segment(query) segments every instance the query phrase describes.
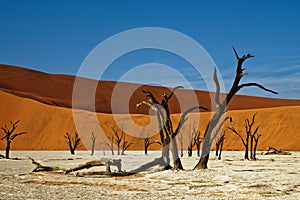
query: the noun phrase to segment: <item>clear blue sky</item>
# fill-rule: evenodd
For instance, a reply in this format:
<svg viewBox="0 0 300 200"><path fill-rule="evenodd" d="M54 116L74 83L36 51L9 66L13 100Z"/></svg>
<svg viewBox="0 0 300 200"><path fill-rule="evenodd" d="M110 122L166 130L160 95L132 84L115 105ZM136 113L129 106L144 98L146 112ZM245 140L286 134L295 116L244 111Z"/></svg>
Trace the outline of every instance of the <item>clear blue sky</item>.
<svg viewBox="0 0 300 200"><path fill-rule="evenodd" d="M247 71L249 75L245 77L245 81L255 81L279 92L277 96L267 94L256 89L246 89L240 94L260 95L274 97L300 99L300 1L206 1L179 1L175 0L165 1L87 1L81 0L59 1L5 0L0 0L0 63L15 65L51 73L68 74L75 75L83 60L94 47L102 41L115 34L129 29L141 27L162 27L172 29L184 33L199 42L213 58L221 73L227 90L234 75L235 60L231 47L233 46L241 53L252 53L256 57L246 62ZM119 68L130 69L131 65L141 64L151 62L159 62L171 56L162 52L145 52L127 56L115 63ZM112 67L112 71L107 73L104 79L118 80L122 74L121 70L117 70ZM175 59L168 65L172 65L180 71L180 66L185 62ZM205 89L200 85L194 84L194 89ZM197 81L190 77L190 82Z"/></svg>

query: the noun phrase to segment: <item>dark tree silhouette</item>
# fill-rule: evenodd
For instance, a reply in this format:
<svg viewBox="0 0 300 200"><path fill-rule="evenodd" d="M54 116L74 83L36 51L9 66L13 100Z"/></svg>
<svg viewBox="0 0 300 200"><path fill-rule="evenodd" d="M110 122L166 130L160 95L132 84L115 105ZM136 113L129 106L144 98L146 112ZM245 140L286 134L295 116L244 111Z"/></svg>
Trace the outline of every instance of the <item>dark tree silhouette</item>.
<svg viewBox="0 0 300 200"><path fill-rule="evenodd" d="M117 129L115 129L117 128L113 129L114 135L116 139L115 139L117 146L117 154L119 155L121 154L120 150L121 152L121 143L123 139L124 136L124 132L122 128L121 133L122 134L119 134Z"/></svg>
<svg viewBox="0 0 300 200"><path fill-rule="evenodd" d="M122 150L121 155L125 155L125 152L133 143L126 141L126 136L124 133L123 135L122 139L123 137ZM123 129L122 132L123 134Z"/></svg>
<svg viewBox="0 0 300 200"><path fill-rule="evenodd" d="M6 140L6 147L5 156L8 160L9 158L10 147L13 140L17 137L21 135L26 134L26 132L22 132L16 133L14 135L14 132L18 126L18 122L19 124L20 120L15 121L17 122L10 121L11 127L12 128L8 128L6 124L5 123L4 127L1 127L1 128L5 134L5 136L0 140Z"/></svg>
<svg viewBox="0 0 300 200"><path fill-rule="evenodd" d="M94 132L92 132L92 138L91 136L92 141L91 150L91 155L94 155L95 146L96 138L94 134Z"/></svg>
<svg viewBox="0 0 300 200"><path fill-rule="evenodd" d="M256 114L253 114L251 122L248 118L246 119L245 120L245 137L243 138L242 134L239 132L233 127L228 127L229 129L239 137L243 144L245 148L245 152L244 159L250 160L249 159L249 149L250 151L250 158L253 160L255 160L255 156L253 153L254 149L253 144L254 139L258 141L260 134L257 134L258 130L260 126L257 126L253 132L253 126L255 122L255 118ZM255 151L256 153L257 141L256 143ZM250 149L249 146L249 138L250 140Z"/></svg>
<svg viewBox="0 0 300 200"><path fill-rule="evenodd" d="M200 131L195 129L194 127L193 130L192 135L190 132L188 139L188 157L192 157L193 147L196 146L197 151L197 155L199 158L200 154L200 147L202 140L201 136L201 132Z"/></svg>
<svg viewBox="0 0 300 200"><path fill-rule="evenodd" d="M151 92L146 90L141 91L146 94L146 101L143 101L137 104L137 107L144 105L148 106L156 112L157 116L158 124L160 132L161 143L163 144L162 151L162 159L166 164L166 169L170 168L169 161L169 145L171 142L172 146L171 151L173 159L173 168L179 170L184 170L178 153L178 149L176 139L176 137L180 131L183 125L186 121L187 114L195 110L207 109L201 106L196 106L191 108L187 110L182 114L179 123L174 131L173 126L170 116L169 105L169 101L172 97L177 89L184 87L178 86L173 89L173 91L168 95L165 93L162 94L162 99L160 103L159 103Z"/></svg>
<svg viewBox="0 0 300 200"><path fill-rule="evenodd" d="M195 130L194 141L195 147L196 145L197 152L197 156L200 157L200 146L202 142L201 134L200 130L195 131L197 130Z"/></svg>
<svg viewBox="0 0 300 200"><path fill-rule="evenodd" d="M261 136L261 134L257 134L257 136L254 136L255 146L254 144L253 153L253 158L250 159L256 160L256 152L258 144L258 141Z"/></svg>
<svg viewBox="0 0 300 200"><path fill-rule="evenodd" d="M244 61L255 56L249 54L239 57L237 52L233 47L233 49L237 62L236 72L234 81L229 92L224 100L220 103L220 87L217 75L216 68L215 68L213 77L216 87L215 99L214 103L215 103L216 110L214 114L210 120L206 128L204 135L204 140L203 142L201 156L199 161L193 169L206 169L212 144L212 142L218 135L222 128L216 128L221 126L225 122L221 120L223 116L226 111L227 106L236 93L243 88L248 87L257 87L265 91L273 93L278 94L277 92L268 89L261 85L257 83L249 83L239 84L243 76L248 74L244 72L245 68L242 68Z"/></svg>
<svg viewBox="0 0 300 200"><path fill-rule="evenodd" d="M75 131L73 135L72 135L67 132L66 131L65 138L67 143L69 147L70 152L72 155L75 154L75 150L81 146L81 140L77 131Z"/></svg>
<svg viewBox="0 0 300 200"><path fill-rule="evenodd" d="M216 156L218 156L218 159L221 160L221 157L223 145L225 137L225 135L226 131L224 131L218 138L217 136L216 143Z"/></svg>
<svg viewBox="0 0 300 200"><path fill-rule="evenodd" d="M144 138L144 147L145 155L147 155L149 146L155 143L157 143L161 145L162 145L161 142L160 142L156 140L151 142L149 137L145 137L147 138Z"/></svg>
<svg viewBox="0 0 300 200"><path fill-rule="evenodd" d="M195 138L194 140L195 136L195 129L193 129L192 133L189 133L188 138L188 148L187 146L188 153L188 157L191 157L192 156L193 148L195 145Z"/></svg>

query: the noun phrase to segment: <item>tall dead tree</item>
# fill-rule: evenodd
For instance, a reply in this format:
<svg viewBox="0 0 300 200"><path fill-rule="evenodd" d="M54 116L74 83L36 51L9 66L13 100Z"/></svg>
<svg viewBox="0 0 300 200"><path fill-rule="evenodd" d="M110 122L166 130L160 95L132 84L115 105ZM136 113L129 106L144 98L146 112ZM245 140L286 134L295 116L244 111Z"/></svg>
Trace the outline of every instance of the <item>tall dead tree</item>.
<svg viewBox="0 0 300 200"><path fill-rule="evenodd" d="M258 135L254 136L255 146L254 144L253 153L253 158L250 159L256 160L256 152L258 144L258 141L261 136L261 134L256 134Z"/></svg>
<svg viewBox="0 0 300 200"><path fill-rule="evenodd" d="M122 150L121 155L125 155L125 151L134 143L132 143L128 141L126 141L126 138L124 133L123 135L122 139L123 137ZM123 130L122 131L123 133Z"/></svg>
<svg viewBox="0 0 300 200"><path fill-rule="evenodd" d="M72 135L67 132L66 131L65 138L67 143L69 147L70 152L73 156L75 154L75 150L81 146L81 140L77 131L75 131L73 135Z"/></svg>
<svg viewBox="0 0 300 200"><path fill-rule="evenodd" d="M176 137L180 131L180 130L187 119L186 118L187 114L195 110L207 109L201 106L196 106L191 108L187 110L182 114L179 122L175 130L173 129L173 125L172 121L170 117L169 105L169 101L172 97L177 89L182 88L182 85L174 88L172 92L168 95L165 93L162 94L162 99L159 103L151 92L146 90L141 91L146 94L146 101L143 101L137 104L137 107L144 105L148 106L156 112L157 119L160 132L161 143L163 144L162 151L162 158L165 163L169 168L169 145L171 142L172 146L171 151L173 159L173 168L178 170L182 170L183 168L181 161L179 157L177 144Z"/></svg>
<svg viewBox="0 0 300 200"><path fill-rule="evenodd" d="M255 138L257 133L260 126L257 126L253 132L253 127L255 120L255 118L256 114L253 114L251 122L248 118L246 119L245 120L245 137L243 138L242 134L237 131L234 127L228 127L229 129L239 137L243 144L245 148L245 152L244 159L250 160L249 159L249 149L250 151L250 158L253 159L254 159L255 156L253 154L253 144L254 138ZM250 149L249 146L249 138L250 140Z"/></svg>
<svg viewBox="0 0 300 200"><path fill-rule="evenodd" d="M10 121L11 127L12 128L8 128L6 124L5 123L4 127L1 127L1 128L5 134L5 136L0 140L6 140L6 147L5 156L8 160L9 158L9 154L12 141L17 137L21 135L26 134L26 132L22 132L16 133L14 135L14 132L18 126L18 122L19 124L20 120L15 121L17 122Z"/></svg>
<svg viewBox="0 0 300 200"><path fill-rule="evenodd" d="M188 138L188 148L187 146L188 153L188 157L191 157L192 155L194 145L195 147L195 142L194 137L195 139L195 133L196 133L194 129L192 132L193 133L189 133Z"/></svg>
<svg viewBox="0 0 300 200"><path fill-rule="evenodd" d="M197 152L197 156L200 157L200 146L202 142L201 134L200 130L196 130L198 131L195 131L194 139L194 143L196 147Z"/></svg>
<svg viewBox="0 0 300 200"><path fill-rule="evenodd" d="M221 157L223 145L225 137L225 132L227 131L224 131L218 138L217 136L216 143L216 156L218 156L218 159L221 160Z"/></svg>
<svg viewBox="0 0 300 200"><path fill-rule="evenodd" d="M96 138L94 134L94 132L92 132L92 137L91 138L92 142L91 149L91 155L94 155L95 148L95 144Z"/></svg>
<svg viewBox="0 0 300 200"><path fill-rule="evenodd" d="M145 137L147 138L144 138L144 149L145 155L147 155L149 146L156 143L162 145L161 142L160 142L156 140L151 142L149 137Z"/></svg>
<svg viewBox="0 0 300 200"><path fill-rule="evenodd" d="M112 135L109 139L109 141L103 140L105 141L101 143L104 144L107 146L108 146L111 151L112 155L114 155L114 135Z"/></svg>
<svg viewBox="0 0 300 200"><path fill-rule="evenodd" d="M121 143L123 139L124 135L124 132L122 128L121 133L122 134L119 134L117 129L113 129L115 138L117 139L115 139L117 146L117 154L120 155L121 151L120 153L121 147Z"/></svg>
<svg viewBox="0 0 300 200"><path fill-rule="evenodd" d="M221 129L220 127L224 124L225 121L221 119L226 111L226 109L231 100L237 92L243 88L248 87L257 87L265 91L273 93L278 94L277 92L268 89L261 85L257 83L251 83L253 82L248 83L240 84L240 82L243 76L248 74L244 72L245 68L242 68L244 61L255 56L249 54L239 57L237 52L233 47L233 49L237 62L236 72L234 81L229 92L224 100L220 103L220 88L219 81L217 75L216 69L215 67L213 78L214 76L214 81L216 86L216 90L214 102L216 109L215 113L210 120L206 128L204 135L204 139L202 147L202 152L199 161L193 169L206 169L213 140L217 137Z"/></svg>

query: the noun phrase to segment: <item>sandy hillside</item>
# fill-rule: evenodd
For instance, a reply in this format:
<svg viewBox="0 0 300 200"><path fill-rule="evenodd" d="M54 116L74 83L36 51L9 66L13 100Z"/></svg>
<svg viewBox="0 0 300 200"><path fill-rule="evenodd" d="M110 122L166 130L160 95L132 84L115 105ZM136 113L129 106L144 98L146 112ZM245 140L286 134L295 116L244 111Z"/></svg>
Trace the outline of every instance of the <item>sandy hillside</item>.
<svg viewBox="0 0 300 200"><path fill-rule="evenodd" d="M12 145L12 149L29 150L59 150L68 149L64 137L66 131L74 132L75 128L71 109L47 105L27 98L23 98L1 91L0 96L1 101L0 108L0 126L9 123L9 120L21 120L17 131L28 131L27 135L21 136L14 141ZM298 122L300 118L300 106L287 106L282 107L263 109L256 109L237 111L231 111L227 114L232 116L237 130L244 130L244 125L243 121L245 117L251 117L253 113L257 113L257 121L261 126L260 132L263 136L259 142L258 149L265 150L269 146L291 150L300 150L300 146L298 141L300 126ZM137 150L143 149L143 140L140 135L148 133L139 133L135 126L128 125L128 116L121 114L115 115L98 113L97 117L104 132L108 137L113 133L112 127L117 127L115 123L114 117L122 122L122 126L126 129L126 139L134 144L128 149ZM83 115L82 121L79 125L81 130L80 133L87 148L90 148L90 134L93 130L97 130L96 124L91 120L95 114L85 111L77 111ZM228 149L233 150L238 149L242 149L241 143L235 135L227 131L224 149ZM140 125L147 125L150 120L148 115L134 114L129 117L135 122ZM202 134L209 118L211 114L207 112L201 114L200 127ZM97 148L105 148L101 143L104 139L99 132L95 131L97 138ZM187 135L190 131L191 124L187 123L183 130L186 134L185 142L187 140ZM174 125L178 124L179 114L172 115L174 121ZM199 114L195 113L188 117L192 121ZM4 149L5 146L4 141L0 141L0 148ZM160 145L153 145L150 149L158 149ZM151 140L158 139L158 135L154 135Z"/></svg>
<svg viewBox="0 0 300 200"><path fill-rule="evenodd" d="M0 64L0 89L7 92L23 97L30 98L49 105L53 105L70 108L72 107L72 94L75 76L48 74L23 68ZM81 86L85 90L82 97L78 98L79 103L78 108L87 110L91 110L92 105L85 102L86 96L92 96L87 92L92 90L93 85L97 86L95 101L96 111L102 113L112 113L112 105L113 107L113 113L128 113L127 110L132 114L148 114L148 110L145 108L136 109L136 104L144 100L145 96L141 91L141 89L151 90L158 99L164 92L168 93L168 89L163 87L145 86L129 83L118 83L110 81L101 81L97 82L93 80L86 79L82 79ZM211 111L211 106L209 93L204 91L196 91L180 89L176 91L176 95L170 101L170 109L171 113L180 113L190 107L197 103L210 109ZM300 100L273 99L267 98L253 97L236 95L229 106L229 110L236 110L262 108L285 106L291 106L300 105ZM183 99L181 104L179 105L178 100ZM195 101L192 100L193 95L195 95Z"/></svg>

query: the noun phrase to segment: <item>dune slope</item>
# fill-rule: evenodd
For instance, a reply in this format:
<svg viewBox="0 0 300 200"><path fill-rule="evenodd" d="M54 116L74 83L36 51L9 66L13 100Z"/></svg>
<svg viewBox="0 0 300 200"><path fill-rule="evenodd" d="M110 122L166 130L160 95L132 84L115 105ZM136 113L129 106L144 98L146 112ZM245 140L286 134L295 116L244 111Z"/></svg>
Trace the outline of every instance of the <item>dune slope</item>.
<svg viewBox="0 0 300 200"><path fill-rule="evenodd" d="M75 128L71 109L48 105L26 98L24 98L0 91L0 97L1 101L0 108L0 124L1 128L5 124L9 124L9 120L20 120L20 125L16 131L26 131L28 134L16 138L12 144L12 149L27 150L64 150L68 148L65 142L64 135L67 131L74 132ZM228 115L232 116L234 121L234 126L239 130L243 130L244 126L243 121L245 117L251 117L253 113L257 113L257 124L261 125L260 133L263 135L259 142L258 149L265 150L269 146L290 150L300 150L300 146L298 141L300 126L298 122L300 118L300 106L287 106L283 107L260 109L254 109L238 111L238 110L228 112ZM117 127L113 116L124 120L126 116L122 114L110 115L112 114L97 113L97 117L100 125L106 136L110 137L113 133L112 127ZM86 131L80 133L86 146L82 146L81 149L90 148L90 142L91 132L95 130L95 125L88 119L93 117L94 113L80 110L77 112L85 113L85 119L82 124ZM143 138L133 137L132 133L138 136L136 127L126 126L129 121L123 120L121 125L126 127L127 134L126 139L134 144L128 149L135 150L143 150ZM224 149L235 150L242 150L243 147L239 139L233 134L227 131ZM137 124L146 125L149 121L149 115L133 114L130 116ZM201 113L200 128L202 135L211 113ZM104 149L107 147L101 143L105 139L100 133L95 132L97 137L96 144L97 149ZM190 130L190 125L188 122L183 129L185 143ZM175 125L178 122L180 115L175 113L172 117ZM193 121L193 118L197 117L198 113L194 113L189 116L189 120ZM0 149L5 149L5 142L3 139L0 143ZM149 149L160 149L159 145L155 144ZM159 138L156 133L149 139L154 140ZM0 137L5 136L1 130Z"/></svg>

